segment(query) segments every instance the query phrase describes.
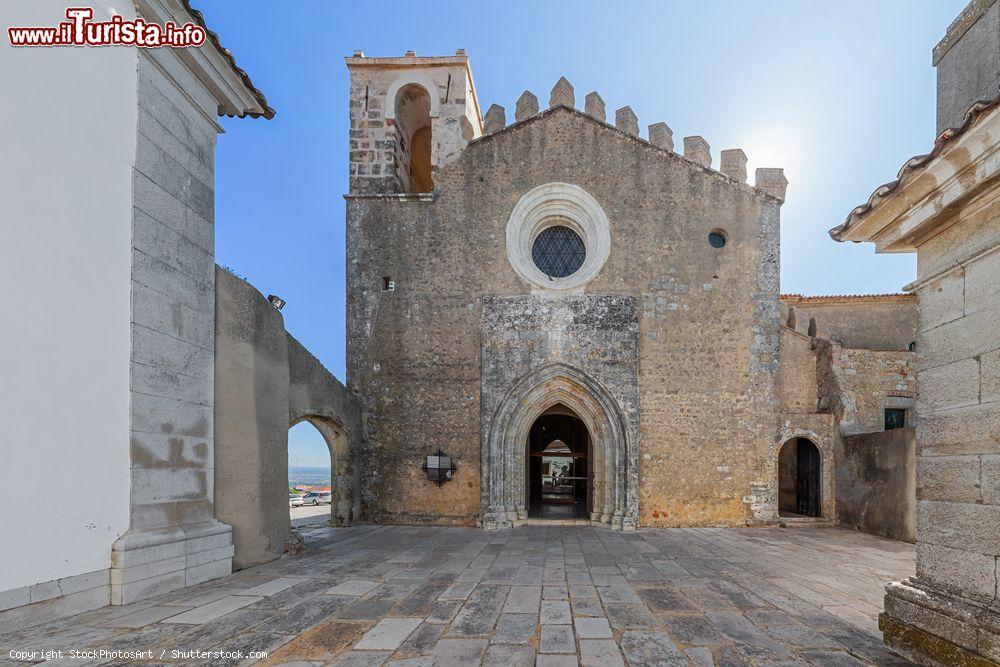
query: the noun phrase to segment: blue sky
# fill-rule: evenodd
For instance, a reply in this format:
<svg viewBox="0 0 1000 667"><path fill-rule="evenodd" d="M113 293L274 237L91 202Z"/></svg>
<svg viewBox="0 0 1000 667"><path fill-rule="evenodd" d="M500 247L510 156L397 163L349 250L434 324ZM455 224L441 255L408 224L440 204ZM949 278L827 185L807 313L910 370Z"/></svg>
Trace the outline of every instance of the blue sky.
<svg viewBox="0 0 1000 667"><path fill-rule="evenodd" d="M507 2L502 4L437 1L428 3L241 0L193 1L278 112L274 120L224 119L216 157L216 260L246 277L264 293L276 293L288 301L283 311L287 328L339 377L344 379L344 193L347 189L348 75L342 59L358 48L373 56L394 56L413 48L419 55L447 55L462 47L468 50L482 109L495 102L507 107L509 119L519 94L530 89L544 104L553 85L564 74L575 87L578 107L587 91L598 90L611 110L629 104L643 127L662 120L672 127L677 145L685 135L703 135L711 146L716 168L720 149L742 147L749 156L751 173L756 166L782 166L790 183L782 215L782 291L810 294L894 292L914 278L915 257L906 255L875 255L871 245L837 244L826 233L882 183L892 179L905 158L929 150L934 138L934 75L930 52L966 0L711 2ZM325 446L313 427L303 425L290 436L292 457L302 465L329 464Z"/></svg>

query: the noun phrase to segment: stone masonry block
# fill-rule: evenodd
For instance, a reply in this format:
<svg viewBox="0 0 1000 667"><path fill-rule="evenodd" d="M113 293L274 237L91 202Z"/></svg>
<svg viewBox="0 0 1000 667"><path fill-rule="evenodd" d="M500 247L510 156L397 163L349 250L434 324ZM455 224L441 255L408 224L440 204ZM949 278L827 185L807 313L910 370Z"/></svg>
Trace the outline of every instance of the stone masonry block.
<svg viewBox="0 0 1000 667"><path fill-rule="evenodd" d="M575 97L573 87L565 77L560 77L550 93L549 109L561 105L571 108L575 108Z"/></svg>
<svg viewBox="0 0 1000 667"><path fill-rule="evenodd" d="M212 349L207 349L189 342L171 337L169 333L156 331L138 324L133 324L132 329L133 351L133 362L155 367L189 376L201 380L214 381L214 359Z"/></svg>
<svg viewBox="0 0 1000 667"><path fill-rule="evenodd" d="M673 136L671 128L665 122L661 122L648 125L648 137L650 143L658 147L671 151L673 151L674 147Z"/></svg>
<svg viewBox="0 0 1000 667"><path fill-rule="evenodd" d="M994 251L977 259L967 266L965 276L966 286L964 303L967 313L972 313L984 308L995 307L1000 301L1000 251Z"/></svg>
<svg viewBox="0 0 1000 667"><path fill-rule="evenodd" d="M492 104L488 110L484 117L484 134L493 134L505 128L506 124L505 108L496 104Z"/></svg>
<svg viewBox="0 0 1000 667"><path fill-rule="evenodd" d="M964 314L965 275L960 271L954 271L936 280L931 282L918 292L919 306L919 328L921 332L930 330L948 322L961 318Z"/></svg>
<svg viewBox="0 0 1000 667"><path fill-rule="evenodd" d="M705 167L711 167L712 162L709 143L703 137L695 135L693 136L684 137L683 144L684 156L690 160Z"/></svg>
<svg viewBox="0 0 1000 667"><path fill-rule="evenodd" d="M618 129L637 137L639 133L639 128L637 116L629 106L624 106L616 111L615 120L615 124Z"/></svg>
<svg viewBox="0 0 1000 667"><path fill-rule="evenodd" d="M920 542L953 548L995 557L1000 554L1000 507L973 503L947 502L923 500L918 500L917 523L918 538Z"/></svg>
<svg viewBox="0 0 1000 667"><path fill-rule="evenodd" d="M604 100L595 90L586 95L585 102L585 113L590 116L602 122L606 122L606 109Z"/></svg>
<svg viewBox="0 0 1000 667"><path fill-rule="evenodd" d="M981 355L980 360L980 374L981 378L980 397L980 401L983 403L995 402L1000 400L1000 348L991 352ZM995 410L1000 411L1000 404L998 404Z"/></svg>
<svg viewBox="0 0 1000 667"><path fill-rule="evenodd" d="M735 149L726 149L720 152L720 171L724 174L740 182L746 182L747 176L747 171L746 167L748 159L746 153L741 149L737 148Z"/></svg>
<svg viewBox="0 0 1000 667"><path fill-rule="evenodd" d="M974 357L997 349L1000 339L997 334L1000 329L1000 299L996 303L971 313L961 318L944 324L922 333L920 345L920 367L927 369Z"/></svg>
<svg viewBox="0 0 1000 667"><path fill-rule="evenodd" d="M762 168L757 169L755 175L755 187L764 191L782 201L784 201L788 182L781 168Z"/></svg>
<svg viewBox="0 0 1000 667"><path fill-rule="evenodd" d="M529 91L525 91L518 100L516 104L515 115L516 122L521 122L538 114L539 108L537 97Z"/></svg>
<svg viewBox="0 0 1000 667"><path fill-rule="evenodd" d="M944 411L939 413L921 413L918 425L918 436L920 453L930 455L989 454L1000 453L1000 412L995 403L970 405L966 407Z"/></svg>
<svg viewBox="0 0 1000 667"><path fill-rule="evenodd" d="M918 397L918 411L923 415L936 411L979 403L980 378L979 373L979 362L974 359L965 359L960 361L918 372L918 383L920 390Z"/></svg>
<svg viewBox="0 0 1000 667"><path fill-rule="evenodd" d="M917 550L916 573L917 577L946 588L959 591L964 594L982 599L992 599L996 593L996 557L970 552L963 549L925 543L918 541Z"/></svg>
<svg viewBox="0 0 1000 667"><path fill-rule="evenodd" d="M980 456L966 456L920 457L917 466L917 498L924 500L930 500L960 502L978 502L980 498Z"/></svg>
<svg viewBox="0 0 1000 667"><path fill-rule="evenodd" d="M175 467L145 469L141 468L133 468L131 473L132 479L131 491L133 504L153 504L173 501L179 497L196 498L205 495L207 486L206 471L202 469L179 469Z"/></svg>
<svg viewBox="0 0 1000 667"><path fill-rule="evenodd" d="M981 460L981 494L983 502L992 505L1000 505L1000 454L993 454L989 455L982 455Z"/></svg>

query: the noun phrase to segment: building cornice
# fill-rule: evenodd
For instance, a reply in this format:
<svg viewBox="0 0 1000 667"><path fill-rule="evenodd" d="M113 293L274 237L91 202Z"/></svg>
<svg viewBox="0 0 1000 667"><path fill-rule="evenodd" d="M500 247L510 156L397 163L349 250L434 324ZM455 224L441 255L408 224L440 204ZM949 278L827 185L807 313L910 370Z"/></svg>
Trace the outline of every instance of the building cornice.
<svg viewBox="0 0 1000 667"><path fill-rule="evenodd" d="M866 205L856 208L842 225L830 230L830 236L839 241L875 242L877 252L913 252L919 244L951 223L957 211L974 197L995 184L1000 173L1000 97L991 101L978 103L966 113L966 121L961 128L942 133L930 154L911 159L901 168L898 179L877 189Z"/></svg>
<svg viewBox="0 0 1000 667"><path fill-rule="evenodd" d="M171 50L185 65L202 85L208 90L218 103L218 115L242 117L246 116L272 118L276 112L268 105L262 92L255 87L246 72L239 67L230 51L222 46L217 34L209 30L201 13L192 8L188 0L133 0L138 14L150 21L161 23L172 21L178 24L193 22L205 28L208 37L202 46Z"/></svg>

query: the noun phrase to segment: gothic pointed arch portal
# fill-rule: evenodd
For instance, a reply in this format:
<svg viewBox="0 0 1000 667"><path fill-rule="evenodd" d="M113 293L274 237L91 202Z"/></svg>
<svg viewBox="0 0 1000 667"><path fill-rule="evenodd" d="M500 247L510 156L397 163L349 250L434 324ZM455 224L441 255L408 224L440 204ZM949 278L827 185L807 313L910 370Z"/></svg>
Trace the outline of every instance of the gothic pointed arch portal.
<svg viewBox="0 0 1000 667"><path fill-rule="evenodd" d="M500 404L483 441L482 465L482 523L485 528L504 528L527 520L528 500L526 445L531 427L538 417L555 406L565 406L584 422L591 441L591 520L618 529L635 528L638 514L636 452L625 417L617 401L601 384L579 369L557 362L537 370L518 381Z"/></svg>

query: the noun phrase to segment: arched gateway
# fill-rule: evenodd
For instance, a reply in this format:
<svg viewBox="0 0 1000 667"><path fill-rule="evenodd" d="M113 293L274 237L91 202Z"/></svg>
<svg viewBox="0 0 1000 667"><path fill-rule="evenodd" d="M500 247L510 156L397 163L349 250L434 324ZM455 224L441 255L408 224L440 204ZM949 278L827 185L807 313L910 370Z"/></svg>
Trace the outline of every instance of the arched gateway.
<svg viewBox="0 0 1000 667"><path fill-rule="evenodd" d="M587 494L591 520L609 525L617 529L630 529L636 527L637 507L637 477L635 444L621 409L614 397L599 383L580 370L564 364L557 363L545 366L521 379L500 403L488 433L484 433L482 459L482 525L487 528L508 527L527 520L530 500L528 445L532 427L540 416L554 409L566 410L582 421L589 439Z"/></svg>

